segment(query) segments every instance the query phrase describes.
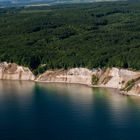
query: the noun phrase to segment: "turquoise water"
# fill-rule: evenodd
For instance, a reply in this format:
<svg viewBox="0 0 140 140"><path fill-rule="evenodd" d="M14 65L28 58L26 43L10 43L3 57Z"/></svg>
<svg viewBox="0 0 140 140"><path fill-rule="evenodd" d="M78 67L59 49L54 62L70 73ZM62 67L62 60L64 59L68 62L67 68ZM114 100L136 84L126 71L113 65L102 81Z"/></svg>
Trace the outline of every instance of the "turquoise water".
<svg viewBox="0 0 140 140"><path fill-rule="evenodd" d="M92 88L81 85L57 84L36 84L33 82L26 82L4 81L0 81L0 140L133 140L140 139L140 97L128 97L119 95L117 90L110 89L106 89Z"/></svg>

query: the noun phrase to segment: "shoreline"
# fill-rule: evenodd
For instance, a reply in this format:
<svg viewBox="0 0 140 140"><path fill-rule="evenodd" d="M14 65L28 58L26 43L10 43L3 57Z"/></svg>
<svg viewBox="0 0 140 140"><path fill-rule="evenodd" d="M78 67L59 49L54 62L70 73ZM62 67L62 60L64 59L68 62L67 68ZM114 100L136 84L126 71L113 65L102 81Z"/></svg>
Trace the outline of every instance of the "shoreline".
<svg viewBox="0 0 140 140"><path fill-rule="evenodd" d="M45 83L43 84L47 83L45 84L49 83L48 84L50 83L54 84L52 83L57 84L68 84L77 85L81 85L86 86L92 88L100 88L111 89L115 89L119 91L118 93L121 95L126 96L135 96L140 97L140 94L129 94L126 92L124 92L117 88L109 87L98 85L89 85L82 83L76 83L62 82L50 82L46 81L48 82L44 81L35 81L37 80L33 81L33 82L38 83Z"/></svg>
<svg viewBox="0 0 140 140"><path fill-rule="evenodd" d="M138 94L129 94L122 92L120 92L122 91L117 88L108 87L99 85L90 85L82 83L77 83L63 82L58 82L44 81L30 80L18 80L14 79L16 80L10 79L0 79L0 81L8 81L23 82L33 82L37 84L43 83L44 84L50 84L48 83L55 84L63 84L78 85L85 86L91 88L100 88L111 89L115 89L119 91L118 94L125 96L136 96L140 97L140 95Z"/></svg>
<svg viewBox="0 0 140 140"><path fill-rule="evenodd" d="M66 70L62 69L51 70L47 70L44 72L35 76L31 70L28 67L20 66L15 63L11 63L3 62L4 63L0 63L0 80L22 81L32 81L36 83L51 83L74 84L78 84L90 87L105 88L112 89L116 89L118 90L120 94L128 96L140 96L140 71L134 71L126 69L118 68L115 67L103 69L91 69L79 67Z"/></svg>

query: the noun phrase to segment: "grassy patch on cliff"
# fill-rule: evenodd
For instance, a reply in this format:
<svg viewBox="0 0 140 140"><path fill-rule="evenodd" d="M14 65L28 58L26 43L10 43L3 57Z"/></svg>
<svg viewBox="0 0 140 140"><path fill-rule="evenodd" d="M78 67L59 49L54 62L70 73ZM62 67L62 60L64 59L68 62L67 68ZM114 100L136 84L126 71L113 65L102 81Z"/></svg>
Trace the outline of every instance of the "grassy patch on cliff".
<svg viewBox="0 0 140 140"><path fill-rule="evenodd" d="M139 77L135 79L133 79L127 82L125 86L122 90L124 91L128 91L127 92L131 90L137 81L140 80L140 77Z"/></svg>
<svg viewBox="0 0 140 140"><path fill-rule="evenodd" d="M97 85L99 80L99 79L96 75L92 75L92 85Z"/></svg>
<svg viewBox="0 0 140 140"><path fill-rule="evenodd" d="M45 72L46 70L47 72L47 65L46 64L38 66L34 71L33 69L33 74L36 76Z"/></svg>

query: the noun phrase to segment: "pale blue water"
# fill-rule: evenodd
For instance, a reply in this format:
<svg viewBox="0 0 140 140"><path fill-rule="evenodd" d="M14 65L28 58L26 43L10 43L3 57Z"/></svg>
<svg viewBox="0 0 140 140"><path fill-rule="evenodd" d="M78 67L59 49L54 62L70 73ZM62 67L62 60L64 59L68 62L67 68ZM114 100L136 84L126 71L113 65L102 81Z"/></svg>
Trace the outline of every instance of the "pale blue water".
<svg viewBox="0 0 140 140"><path fill-rule="evenodd" d="M140 140L140 97L128 97L120 95L115 90L92 88L94 89L81 85L54 84L36 84L32 82L24 82L4 81L0 81L0 140L133 140Z"/></svg>

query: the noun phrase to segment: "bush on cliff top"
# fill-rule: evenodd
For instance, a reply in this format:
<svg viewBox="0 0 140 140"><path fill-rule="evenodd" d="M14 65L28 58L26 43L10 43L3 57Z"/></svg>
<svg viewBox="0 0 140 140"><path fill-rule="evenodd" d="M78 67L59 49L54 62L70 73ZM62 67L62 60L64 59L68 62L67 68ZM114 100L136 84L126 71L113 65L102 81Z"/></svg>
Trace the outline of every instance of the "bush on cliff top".
<svg viewBox="0 0 140 140"><path fill-rule="evenodd" d="M96 75L92 75L92 85L97 85L97 84L99 80L99 79Z"/></svg>

